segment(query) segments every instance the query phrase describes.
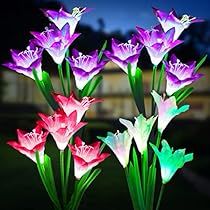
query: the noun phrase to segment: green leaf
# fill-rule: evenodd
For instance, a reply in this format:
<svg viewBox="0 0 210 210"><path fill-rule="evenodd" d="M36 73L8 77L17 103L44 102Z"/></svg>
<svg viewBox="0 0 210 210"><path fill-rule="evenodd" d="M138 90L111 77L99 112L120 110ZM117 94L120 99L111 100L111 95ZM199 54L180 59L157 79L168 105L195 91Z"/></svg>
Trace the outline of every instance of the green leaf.
<svg viewBox="0 0 210 210"><path fill-rule="evenodd" d="M103 53L103 52L105 49L107 45L107 41L106 39L100 51L98 56L99 60L101 60Z"/></svg>
<svg viewBox="0 0 210 210"><path fill-rule="evenodd" d="M156 166L155 168L152 164L149 169L148 182L147 186L146 201L146 210L153 210L154 200L155 189L156 175Z"/></svg>
<svg viewBox="0 0 210 210"><path fill-rule="evenodd" d="M94 92L97 87L101 82L103 78L102 75L99 75L95 77L92 81L89 87L88 91L87 96L91 96L93 92Z"/></svg>
<svg viewBox="0 0 210 210"><path fill-rule="evenodd" d="M38 88L46 100L53 110L56 110L58 107L58 105L53 98L51 94L50 94L48 90L45 86L44 82L38 78L37 71L34 69L32 70L35 81L36 84Z"/></svg>
<svg viewBox="0 0 210 210"><path fill-rule="evenodd" d="M130 161L128 165L125 169L126 179L127 181L130 194L130 198L131 198L134 210L139 210L139 207L137 201L137 197L136 197L137 195L135 187L135 182L133 178L133 172L134 172L132 163Z"/></svg>
<svg viewBox="0 0 210 210"><path fill-rule="evenodd" d="M62 64L58 64L57 68L58 67L59 78L61 83L62 89L64 95L67 96L67 93L65 87L65 83L63 73Z"/></svg>
<svg viewBox="0 0 210 210"><path fill-rule="evenodd" d="M131 70L131 64L129 63L127 68L128 72L128 76L129 82L131 88L132 94L134 98L136 105L139 111L139 113L141 113L145 114L144 99L143 81L143 76L142 71L138 66L136 70L135 76L132 75Z"/></svg>
<svg viewBox="0 0 210 210"><path fill-rule="evenodd" d="M126 176L131 197L133 204L134 209L136 210L140 209L142 210L146 210L145 207L144 199L142 189L140 174L139 165L137 155L134 147L133 150L133 156L132 154L133 160L133 165L130 161L128 168L128 171L126 168Z"/></svg>
<svg viewBox="0 0 210 210"><path fill-rule="evenodd" d="M51 160L50 157L45 154L44 158L44 162L45 174L47 182L49 183L51 187L51 191L53 194L55 198L57 203L59 203L57 192L55 182L53 173Z"/></svg>
<svg viewBox="0 0 210 210"><path fill-rule="evenodd" d="M206 60L208 56L209 55L205 55L199 62L196 66L195 71L196 73L198 70Z"/></svg>
<svg viewBox="0 0 210 210"><path fill-rule="evenodd" d="M79 96L82 97L86 96L88 92L89 87L91 83L92 79L85 85L85 87L80 91L79 92Z"/></svg>
<svg viewBox="0 0 210 210"><path fill-rule="evenodd" d="M103 150L106 146L106 143L104 141L100 147L100 152L101 154ZM100 138L99 137L99 139L100 139Z"/></svg>
<svg viewBox="0 0 210 210"><path fill-rule="evenodd" d="M54 92L54 90L49 74L45 71L43 71L42 74L43 81L45 86L46 90L50 93Z"/></svg>
<svg viewBox="0 0 210 210"><path fill-rule="evenodd" d="M77 182L75 186L75 190L72 196L71 200L68 204L66 209L70 209L77 210L80 202L83 196L83 195L87 189L90 185L100 173L101 171L101 169L95 169L91 174L91 170L88 172L78 181Z"/></svg>
<svg viewBox="0 0 210 210"><path fill-rule="evenodd" d="M137 194L139 202L142 207L142 209L146 208L144 206L144 199L142 189L142 187L140 173L139 164L135 148L133 146L133 157L134 173Z"/></svg>
<svg viewBox="0 0 210 210"><path fill-rule="evenodd" d="M187 88L178 96L176 100L178 105L180 103L183 101L193 92L194 88L193 87L189 87Z"/></svg>
<svg viewBox="0 0 210 210"><path fill-rule="evenodd" d="M138 67L137 66L135 77L134 91L136 104L138 109L141 114L142 112L144 116L145 114L144 96L143 81L143 75L142 70Z"/></svg>
<svg viewBox="0 0 210 210"><path fill-rule="evenodd" d="M129 84L130 84L131 89L132 93L134 93L135 79L136 78L132 76L131 71L131 64L129 63L127 67L128 71Z"/></svg>
<svg viewBox="0 0 210 210"><path fill-rule="evenodd" d="M101 75L97 75L88 82L83 89L80 94L81 97L87 96L91 96L94 91L101 82L103 78Z"/></svg>
<svg viewBox="0 0 210 210"><path fill-rule="evenodd" d="M67 87L67 90L68 94L67 92L68 96L70 96L71 88L71 82L70 69L70 65L68 61L66 59L65 63L66 71ZM69 57L69 48L66 52L66 55L64 56Z"/></svg>
<svg viewBox="0 0 210 210"><path fill-rule="evenodd" d="M40 161L39 154L38 150L36 153L36 157L37 167L43 184L51 200L57 208L57 209L61 209L60 203L57 196L54 191L53 186L52 187L51 182L49 178L48 171L48 166L46 169L46 167L49 163L47 159L45 158L46 163L45 161L43 164Z"/></svg>
<svg viewBox="0 0 210 210"><path fill-rule="evenodd" d="M162 64L159 77L158 82L157 92L160 93L160 91L162 83L164 76L165 69L165 65L163 62ZM163 60L166 61L168 57L168 54L165 55Z"/></svg>

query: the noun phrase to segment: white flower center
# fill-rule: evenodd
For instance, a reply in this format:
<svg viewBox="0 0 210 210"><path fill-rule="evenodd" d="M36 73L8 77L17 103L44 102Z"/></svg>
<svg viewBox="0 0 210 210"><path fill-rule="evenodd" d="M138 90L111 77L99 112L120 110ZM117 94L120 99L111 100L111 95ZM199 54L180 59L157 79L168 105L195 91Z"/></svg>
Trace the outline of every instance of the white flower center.
<svg viewBox="0 0 210 210"><path fill-rule="evenodd" d="M24 142L24 146L29 149L33 149L34 147L34 146L38 145L36 144L42 141L42 139L43 131L40 132L42 133L36 133L35 129L33 129L32 132L31 132L24 134L24 137L28 140Z"/></svg>
<svg viewBox="0 0 210 210"><path fill-rule="evenodd" d="M76 18L80 18L83 13L86 9L87 8L83 8L81 9L80 7L76 7L74 8L73 8L72 12L72 16L74 16Z"/></svg>
<svg viewBox="0 0 210 210"><path fill-rule="evenodd" d="M118 54L119 58L123 59L123 60L137 53L137 49L139 45L139 43L138 43L135 45L131 43L131 39L130 41L129 39L127 43L124 43L118 44L119 49L120 47L120 52L118 52Z"/></svg>
<svg viewBox="0 0 210 210"><path fill-rule="evenodd" d="M25 59L29 59L27 58L31 59L38 58L37 54L38 50L38 47L35 48L35 50L31 50L29 46L28 45L27 49L19 53L18 56L21 56L25 58Z"/></svg>
<svg viewBox="0 0 210 210"><path fill-rule="evenodd" d="M94 149L94 147L86 145L84 144L86 143L82 142L82 145L77 147L75 144L76 154L76 155L82 158L86 161L88 162L89 161L93 160L94 158L91 154L90 156L90 152Z"/></svg>
<svg viewBox="0 0 210 210"><path fill-rule="evenodd" d="M181 19L180 21L184 26L186 28L190 25L191 21L196 19L196 17L190 17L189 15L185 14L184 14Z"/></svg>
<svg viewBox="0 0 210 210"><path fill-rule="evenodd" d="M30 49L30 47L29 45L26 49L26 50L23 51L18 54L19 58L20 56L19 64L26 68L30 66L34 61L38 59L38 50L39 50L37 46L34 50Z"/></svg>
<svg viewBox="0 0 210 210"><path fill-rule="evenodd" d="M45 27L45 31L41 32L41 35L48 36L48 34L54 31L54 29L50 29L47 27Z"/></svg>
<svg viewBox="0 0 210 210"><path fill-rule="evenodd" d="M75 65L75 66L80 68L85 69L86 72L88 72L92 70L97 64L94 62L92 62L92 60L93 56L88 55L84 55L80 52L79 51L79 56L76 58L75 59L72 55L72 60L74 61Z"/></svg>
<svg viewBox="0 0 210 210"><path fill-rule="evenodd" d="M82 107L87 107L88 108L90 106L91 102L95 101L94 100L94 99L89 100L89 98L87 97L83 97L81 104Z"/></svg>
<svg viewBox="0 0 210 210"><path fill-rule="evenodd" d="M177 59L176 63L171 63L173 62L169 61L169 65L172 73L173 72L179 79L184 79L186 76L186 69L190 68L189 67L188 65L183 63L178 59Z"/></svg>

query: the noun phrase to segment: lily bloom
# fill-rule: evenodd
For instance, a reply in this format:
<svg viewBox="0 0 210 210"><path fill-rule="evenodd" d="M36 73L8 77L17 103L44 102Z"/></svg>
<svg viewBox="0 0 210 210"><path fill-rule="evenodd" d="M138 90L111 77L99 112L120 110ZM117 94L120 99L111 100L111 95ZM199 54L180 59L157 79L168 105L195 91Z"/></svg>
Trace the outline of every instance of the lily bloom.
<svg viewBox="0 0 210 210"><path fill-rule="evenodd" d="M85 7L83 8L77 7L73 8L72 13L70 13L66 12L61 6L60 10L54 10L42 9L43 12L46 17L52 22L61 30L66 23L68 23L70 26L70 35L73 35L75 31L75 29L77 25L80 20L82 15L87 12L91 10L90 9Z"/></svg>
<svg viewBox="0 0 210 210"><path fill-rule="evenodd" d="M178 40L174 40L175 28L171 28L171 29L165 32L162 29L159 25L157 26L151 30L145 30L137 26L136 28L137 28L138 33L136 36L139 41L145 46L150 57L152 64L157 65L162 61L165 55L166 54L173 48L178 45L182 43L184 41Z"/></svg>
<svg viewBox="0 0 210 210"><path fill-rule="evenodd" d="M75 95L73 93L68 97L59 94L55 94L54 92L53 96L55 100L58 104L63 110L68 117L72 112L76 110L77 112L77 123L81 120L86 111L89 109L91 105L102 101L101 99L98 99L90 97L83 97L80 101L76 99Z"/></svg>
<svg viewBox="0 0 210 210"><path fill-rule="evenodd" d="M44 156L45 144L47 136L49 132L47 131L43 132L41 127L40 126L36 126L32 131L28 133L25 131L18 129L17 130L18 141L9 141L6 143L21 153L25 155L29 158L36 162L36 152L38 151L40 156L40 160L43 164L44 160Z"/></svg>
<svg viewBox="0 0 210 210"><path fill-rule="evenodd" d="M173 151L173 148L171 148L166 140L162 140L162 148L160 152L157 147L151 143L150 144L152 148L157 156L158 157L161 169L161 171L162 183L165 184L169 182L176 172L179 169L183 167L185 163L193 160L193 153L192 153L185 155L185 149L179 149L175 151Z"/></svg>
<svg viewBox="0 0 210 210"><path fill-rule="evenodd" d="M68 23L61 28L63 29L59 29L53 24L51 24L48 29L48 27L46 27L46 30L40 33L38 32L31 32L31 34L36 38L32 41L34 41L34 43L43 48L48 52L53 59L55 63L60 64L62 63L65 57L65 54L68 48L72 43L80 34L74 33L76 34L70 35L69 31L70 29L70 27Z"/></svg>
<svg viewBox="0 0 210 210"><path fill-rule="evenodd" d="M121 118L119 119L120 123L127 127L129 134L134 137L134 139L136 143L138 149L141 154L147 149L147 143L152 129L155 122L157 118L153 116L148 119L147 119L141 114L135 119L134 126L133 123L131 121L124 119Z"/></svg>
<svg viewBox="0 0 210 210"><path fill-rule="evenodd" d="M72 57L66 58L68 62L69 62L75 78L76 85L78 89L82 90L87 83L97 74L100 72L107 62L107 61L102 60L100 61L98 57L98 51L96 50L92 52L88 55L84 55L80 52L75 49L73 49L72 52Z"/></svg>
<svg viewBox="0 0 210 210"><path fill-rule="evenodd" d="M168 13L155 8L153 8L154 13L158 19L164 31L166 32L172 28L175 28L174 40L178 39L182 32L189 27L192 23L201 22L204 20L198 19L195 17L184 14L186 15L184 15L180 18L177 16L175 11L173 10L172 10Z"/></svg>
<svg viewBox="0 0 210 210"><path fill-rule="evenodd" d="M90 145L86 145L78 136L75 139L75 144L73 145L70 144L68 145L70 150L71 150L73 158L74 158L74 174L77 179L80 179L83 175L101 162L111 154L105 153L100 153L100 142L98 141Z"/></svg>
<svg viewBox="0 0 210 210"><path fill-rule="evenodd" d="M166 69L165 68L166 76L166 91L167 95L171 95L177 91L178 90L192 83L202 77L204 75L195 72L196 62L194 61L192 61L186 64L182 63L173 53L169 62L165 61L164 62Z"/></svg>
<svg viewBox="0 0 210 210"><path fill-rule="evenodd" d="M157 92L153 90L152 93L151 93L157 106L158 112L158 130L162 133L167 126L168 124L173 118L181 113L185 112L189 109L189 105L184 105L179 108L178 108L176 104L176 100L175 96L172 96L166 99L162 98Z"/></svg>
<svg viewBox="0 0 210 210"><path fill-rule="evenodd" d="M97 137L110 147L110 148L114 153L123 167L124 168L126 167L129 161L130 147L131 149L132 140L133 136L128 133L128 131L123 131L125 132L121 133L118 131L114 134L110 132L107 133L107 137Z"/></svg>
<svg viewBox="0 0 210 210"><path fill-rule="evenodd" d="M4 66L19 73L24 74L24 75L33 79L34 79L32 70L34 69L36 70L39 77L41 80L42 74L41 64L43 48L42 48L35 46L31 41L29 45L30 46L27 46L26 50L22 51L14 50L10 50L12 58L13 61L11 62L4 63L3 66Z"/></svg>
<svg viewBox="0 0 210 210"><path fill-rule="evenodd" d="M36 123L41 126L48 131L52 135L59 150L63 151L66 147L68 144L71 137L82 127L88 123L82 122L77 123L77 113L78 112L74 111L68 116L62 111L64 110L58 110L51 116L46 115L41 113L39 113L39 115L42 120L40 120Z"/></svg>
<svg viewBox="0 0 210 210"><path fill-rule="evenodd" d="M131 66L131 72L133 76L135 75L138 59L140 55L141 49L142 51L143 45L139 43L138 43L135 37L134 37L126 43L122 43L117 40L113 38L112 39L112 51L107 51L109 50L104 51L104 53L110 60L118 65L121 69L127 73L128 73L127 67L130 62Z"/></svg>

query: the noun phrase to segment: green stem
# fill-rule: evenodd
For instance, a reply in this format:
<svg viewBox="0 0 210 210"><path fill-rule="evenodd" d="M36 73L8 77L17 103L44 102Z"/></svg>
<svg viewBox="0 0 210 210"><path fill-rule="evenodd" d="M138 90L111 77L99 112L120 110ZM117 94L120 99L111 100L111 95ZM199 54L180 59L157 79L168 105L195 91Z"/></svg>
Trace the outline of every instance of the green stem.
<svg viewBox="0 0 210 210"><path fill-rule="evenodd" d="M62 195L63 199L63 203L64 207L66 203L65 196L66 198L65 191L65 183L64 168L64 151L60 151L60 169L61 183Z"/></svg>
<svg viewBox="0 0 210 210"><path fill-rule="evenodd" d="M162 134L159 130L158 132L156 142L156 147L159 148L160 144L160 142ZM154 154L152 164L154 167L156 164L157 156Z"/></svg>
<svg viewBox="0 0 210 210"><path fill-rule="evenodd" d="M157 210L159 210L160 204L164 190L165 186L166 185L162 184L161 189L159 195L157 204L156 209Z"/></svg>
<svg viewBox="0 0 210 210"><path fill-rule="evenodd" d="M155 86L156 75L157 67L155 64L153 67L152 75L152 79L151 90L154 90Z"/></svg>
<svg viewBox="0 0 210 210"><path fill-rule="evenodd" d="M71 85L70 70L70 65L66 59L65 65L66 63L66 70L67 84L67 93L69 97L70 95L71 89ZM69 48L66 52L66 57L69 57Z"/></svg>
<svg viewBox="0 0 210 210"><path fill-rule="evenodd" d="M64 78L63 73L62 64L58 64L58 69L60 81L62 86L63 93L66 97L67 96L65 88Z"/></svg>
<svg viewBox="0 0 210 210"><path fill-rule="evenodd" d="M154 64L152 74L152 78L151 91L154 90L155 90L155 84L156 76L157 66L155 65ZM151 99L151 116L152 116L155 110L154 109L154 100L152 96Z"/></svg>
<svg viewBox="0 0 210 210"><path fill-rule="evenodd" d="M155 192L156 178L156 166L157 156L154 154L152 161L152 164L149 169L149 175L147 187L151 188L146 190L149 192L151 192L146 194L146 206L150 206L148 208L148 210L152 210L153 209L154 197ZM162 133L159 130L158 132L156 142L156 146L159 147Z"/></svg>
<svg viewBox="0 0 210 210"><path fill-rule="evenodd" d="M66 165L65 178L65 191L64 196L65 194L64 199L66 201L67 201L67 197L68 189L69 176L71 161L71 153L69 149L68 148L67 155ZM70 143L72 143L72 139L71 138Z"/></svg>
<svg viewBox="0 0 210 210"><path fill-rule="evenodd" d="M165 67L166 66L162 65L159 77L157 91L159 94L162 83L165 69Z"/></svg>
<svg viewBox="0 0 210 210"><path fill-rule="evenodd" d="M147 149L146 149L141 156L142 165L141 163L142 169L142 189L145 200L146 198L146 192L148 173L148 153Z"/></svg>

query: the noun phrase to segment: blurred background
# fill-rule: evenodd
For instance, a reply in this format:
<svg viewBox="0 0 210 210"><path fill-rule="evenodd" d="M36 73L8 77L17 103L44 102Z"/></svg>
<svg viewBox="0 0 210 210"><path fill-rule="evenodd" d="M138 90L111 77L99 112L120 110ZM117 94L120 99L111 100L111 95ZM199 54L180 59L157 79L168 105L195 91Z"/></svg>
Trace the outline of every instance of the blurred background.
<svg viewBox="0 0 210 210"><path fill-rule="evenodd" d="M47 18L41 13L40 8L60 9L61 5L69 12L75 6L94 8L91 12L84 14L76 30L82 34L72 46L86 53L96 49L100 49L106 39L109 44L112 37L122 41L127 41L135 31L136 25L149 29L158 23L152 12L152 6L167 11L174 8L178 15L188 14L206 20L204 22L191 25L179 38L186 42L172 51L184 62L195 60L199 61L205 54L209 55L206 62L199 71L206 75L193 85L196 91L184 102L190 104L190 110L175 119L169 126L163 136L176 148L187 147L187 152L194 152L195 160L179 171L166 188L167 191L163 197L161 209L166 210L170 209L189 210L210 210L210 139L208 134L210 127L210 17L208 0L181 1L141 0L120 1L114 0L99 1L93 0L74 0L53 1L41 0L14 0L1 2L0 23L1 30L0 37L1 43L0 64L10 59L9 48L24 50L30 38L29 31L42 31L48 24ZM14 209L23 210L52 209L46 193L42 185L35 164L5 144L8 139L16 139L16 128L29 130L33 127L37 117L36 113L41 111L46 113L50 111L44 99L31 79L4 68L1 65L0 78L0 183L0 210ZM131 119L138 114L130 92L127 75L114 64L110 62L101 73L103 77L103 82L97 90L95 96L103 98L104 102L93 106L88 112L86 117L89 124L86 130L86 141L93 141L97 135L105 136L107 131L116 132L117 129L125 129L117 122L119 117ZM103 172L97 179L92 188L87 191L81 204L80 210L115 210L122 209L128 210L132 209L123 170L113 155L101 165ZM152 67L147 52L143 50L140 57L139 65L143 70L146 107L149 108L151 71ZM43 67L51 76L55 90L59 92L60 84L58 79L56 66L48 55L44 52ZM47 145L47 151L56 157L58 152L52 140ZM59 165L55 163L55 171Z"/></svg>

